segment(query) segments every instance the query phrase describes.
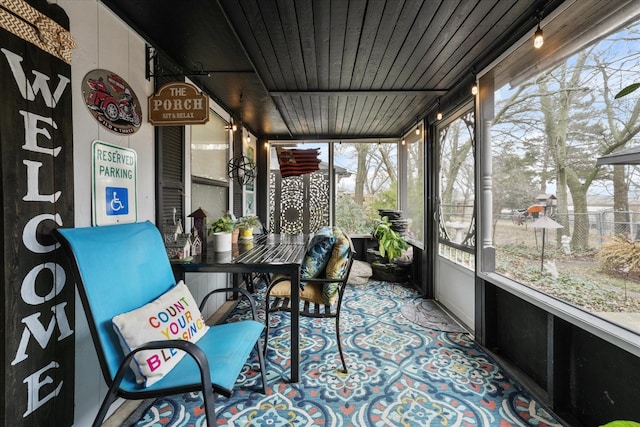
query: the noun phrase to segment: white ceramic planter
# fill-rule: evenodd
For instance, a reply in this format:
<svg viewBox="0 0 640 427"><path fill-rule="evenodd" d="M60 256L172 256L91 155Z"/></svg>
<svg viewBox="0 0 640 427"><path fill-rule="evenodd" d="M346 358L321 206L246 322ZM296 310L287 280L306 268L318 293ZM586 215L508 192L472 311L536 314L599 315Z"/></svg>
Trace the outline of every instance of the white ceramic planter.
<svg viewBox="0 0 640 427"><path fill-rule="evenodd" d="M232 233L228 232L213 232L213 248L214 252L230 252L232 249Z"/></svg>

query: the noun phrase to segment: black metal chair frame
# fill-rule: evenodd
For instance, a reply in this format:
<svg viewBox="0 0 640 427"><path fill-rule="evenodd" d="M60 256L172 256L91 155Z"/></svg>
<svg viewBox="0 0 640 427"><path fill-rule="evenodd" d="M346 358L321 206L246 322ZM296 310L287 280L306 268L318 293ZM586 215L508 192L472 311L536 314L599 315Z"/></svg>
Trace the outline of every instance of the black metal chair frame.
<svg viewBox="0 0 640 427"><path fill-rule="evenodd" d="M301 279L305 287L314 284L321 286L326 283L338 283L338 299L333 305L321 304L317 302L306 300L301 292L300 298L302 306L299 315L304 317L330 319L334 319L339 353L342 364L342 373L348 372L343 352L340 334L340 314L345 290L355 254L353 243L349 237L349 247L347 264L341 277L337 279L330 279L324 278L324 271L318 278L306 279ZM270 314L282 311L291 313L291 302L290 297L272 297L271 293L274 287L280 283L290 279L286 276L277 276L268 285L265 297L265 326L266 324L264 351L266 356L270 327L269 322Z"/></svg>

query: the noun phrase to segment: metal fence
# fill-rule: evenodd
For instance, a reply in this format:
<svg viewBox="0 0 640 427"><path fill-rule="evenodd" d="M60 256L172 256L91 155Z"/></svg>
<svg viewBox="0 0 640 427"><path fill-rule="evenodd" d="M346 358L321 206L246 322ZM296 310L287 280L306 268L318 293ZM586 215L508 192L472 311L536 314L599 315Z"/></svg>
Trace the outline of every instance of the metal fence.
<svg viewBox="0 0 640 427"><path fill-rule="evenodd" d="M555 215L554 219L559 223L568 225L558 230L547 230L546 242L551 245L555 242L559 249L563 243L562 236L568 236L565 241L571 238L575 241L586 242L589 249L599 250L604 242L611 237L622 234L631 239L640 240L640 212L629 211L616 213L611 209L583 214L570 213L563 215ZM509 214L494 215L493 239L496 245L515 244L539 244L541 237L541 230L533 227L537 218L532 215L523 216L522 212L515 211ZM578 221L579 217L587 217L585 221Z"/></svg>

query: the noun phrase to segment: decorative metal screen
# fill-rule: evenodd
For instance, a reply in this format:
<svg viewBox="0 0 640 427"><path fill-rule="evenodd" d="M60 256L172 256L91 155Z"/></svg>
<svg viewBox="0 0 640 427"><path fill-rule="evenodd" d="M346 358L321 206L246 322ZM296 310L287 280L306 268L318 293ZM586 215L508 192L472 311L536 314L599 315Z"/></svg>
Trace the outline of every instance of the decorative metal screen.
<svg viewBox="0 0 640 427"><path fill-rule="evenodd" d="M273 170L270 175L269 210L271 228L273 232L290 234L307 233L313 233L323 226L329 224L329 177L326 169L309 174L282 178L279 171Z"/></svg>

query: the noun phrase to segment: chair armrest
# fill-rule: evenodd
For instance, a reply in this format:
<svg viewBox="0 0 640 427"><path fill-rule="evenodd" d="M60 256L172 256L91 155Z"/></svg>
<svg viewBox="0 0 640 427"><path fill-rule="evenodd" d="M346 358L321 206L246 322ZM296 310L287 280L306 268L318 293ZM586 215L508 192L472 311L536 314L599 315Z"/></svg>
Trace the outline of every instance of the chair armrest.
<svg viewBox="0 0 640 427"><path fill-rule="evenodd" d="M300 277L300 283L323 283L346 282L348 278L351 269L352 261L350 258L348 268L345 269L340 277L334 278L319 277L313 278L306 278ZM269 290L274 286L281 282L291 280L290 276L286 275L287 276L280 276L271 282L269 283L268 290Z"/></svg>
<svg viewBox="0 0 640 427"><path fill-rule="evenodd" d="M346 277L348 276L343 274L343 276L339 278L323 278L323 277L307 279L301 279L302 284L303 283L327 283L342 282L346 281L348 277Z"/></svg>
<svg viewBox="0 0 640 427"><path fill-rule="evenodd" d="M269 282L267 287L266 294L267 295L269 295L273 287L274 287L279 283L286 281L290 281L291 279L289 275L280 275L274 280ZM301 284L302 283L302 279L300 279Z"/></svg>
<svg viewBox="0 0 640 427"><path fill-rule="evenodd" d="M221 288L213 290L206 294L202 300L199 306L199 310L202 312L206 303L208 299L212 294L224 292L238 292L240 293L249 300L253 318L253 320L257 320L257 315L256 302L254 297L245 289L237 287L231 287L229 288Z"/></svg>
<svg viewBox="0 0 640 427"><path fill-rule="evenodd" d="M121 363L116 374L113 379L113 384L118 388L130 366L130 363L136 353L145 350L154 350L168 348L175 348L183 351L193 358L197 364L200 371L201 380L204 386L208 389L212 388L211 378L207 356L202 349L194 343L184 340L159 340L148 342L128 353Z"/></svg>

